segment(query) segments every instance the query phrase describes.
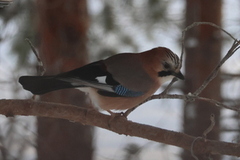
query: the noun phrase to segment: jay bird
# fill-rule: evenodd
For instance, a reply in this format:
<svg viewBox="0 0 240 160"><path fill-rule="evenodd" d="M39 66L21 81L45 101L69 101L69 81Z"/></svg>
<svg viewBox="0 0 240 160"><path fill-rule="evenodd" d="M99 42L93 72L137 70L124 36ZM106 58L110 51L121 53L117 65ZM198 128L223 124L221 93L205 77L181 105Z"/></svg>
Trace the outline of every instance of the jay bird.
<svg viewBox="0 0 240 160"><path fill-rule="evenodd" d="M97 61L76 69L63 73L51 76L23 76L19 78L19 82L23 87L25 89L36 95L39 95L56 90L70 88L77 88L89 94L90 99L94 105L108 111L112 109L121 110L129 109L137 106L140 104L156 92L159 87L165 82L175 77L180 79L184 79L183 75L180 71L181 64L177 55L173 53L170 49L162 47L158 47L150 50L139 53L123 53L112 56L104 60Z"/></svg>

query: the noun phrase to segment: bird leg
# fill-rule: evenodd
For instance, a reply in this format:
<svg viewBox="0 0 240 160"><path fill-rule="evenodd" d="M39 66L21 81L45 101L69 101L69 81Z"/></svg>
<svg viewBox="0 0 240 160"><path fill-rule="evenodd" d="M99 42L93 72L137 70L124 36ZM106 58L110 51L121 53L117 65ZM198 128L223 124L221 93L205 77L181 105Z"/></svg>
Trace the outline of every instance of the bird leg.
<svg viewBox="0 0 240 160"><path fill-rule="evenodd" d="M139 106L139 105L135 107L129 109L123 113L122 113L124 117L128 118L126 117Z"/></svg>
<svg viewBox="0 0 240 160"><path fill-rule="evenodd" d="M128 109L125 113L124 111L123 116L127 118L128 115L138 107L144 103L152 99L151 98L150 96L149 98L144 101L135 107ZM166 92L168 92L170 88L173 84L174 83L178 80L175 76L172 80L162 93L158 94L160 95L164 95L168 93Z"/></svg>
<svg viewBox="0 0 240 160"><path fill-rule="evenodd" d="M137 108L141 105L149 100L149 98L147 99L138 105L134 107L129 109L123 113L123 116L127 118L128 115Z"/></svg>

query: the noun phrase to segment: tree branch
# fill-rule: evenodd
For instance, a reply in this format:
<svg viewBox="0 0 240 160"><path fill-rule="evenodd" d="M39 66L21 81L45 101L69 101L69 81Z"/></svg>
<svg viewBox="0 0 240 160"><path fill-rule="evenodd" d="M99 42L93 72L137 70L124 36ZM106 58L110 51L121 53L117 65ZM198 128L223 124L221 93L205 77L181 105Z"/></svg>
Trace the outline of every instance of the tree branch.
<svg viewBox="0 0 240 160"><path fill-rule="evenodd" d="M194 93L194 95L199 95L206 87L217 75L218 71L219 73L220 68L226 61L227 60L239 49L239 43L240 45L239 41L236 40L236 42L235 40L228 52L219 63L216 67L206 79L203 83Z"/></svg>
<svg viewBox="0 0 240 160"><path fill-rule="evenodd" d="M68 120L72 122L81 123L87 125L91 125L99 127L121 134L132 136L140 137L146 139L158 142L176 146L189 150L193 150L195 155L202 154L218 154L225 155L240 156L240 144L230 143L199 138L195 141L196 137L177 132L167 130L147 125L140 124L129 121L123 117L117 117L112 120L109 128L109 121L111 117L98 112L98 111L91 109L87 109L79 107L73 105L57 104L58 103L41 102L30 100L0 100L0 114L4 115L9 117L17 115L28 116L35 116L64 119Z"/></svg>
<svg viewBox="0 0 240 160"><path fill-rule="evenodd" d="M220 68L225 62L226 61L240 48L240 42L231 34L225 30L221 27L213 23L209 22L195 22L185 28L182 32L182 41L181 39L182 44L182 48L180 60L182 65L182 63L185 45L185 34L188 30L200 25L208 25L216 28L222 31L226 34L232 39L235 41L233 43L227 54L223 57L219 63L211 73L205 80L203 83L193 94L197 96L201 93L212 80L216 77L218 72L219 72Z"/></svg>
<svg viewBox="0 0 240 160"><path fill-rule="evenodd" d="M231 47L228 51L227 53L221 60L210 74L204 81L200 87L194 92L193 93L189 93L185 95L167 94L167 91L157 95L153 95L146 100L145 102L146 102L153 99L181 99L185 101L195 101L196 99L209 102L209 103L213 103L215 106L233 110L239 112L240 110L240 109L237 105L235 106L229 106L222 103L216 100L199 96L200 94L207 86L217 75L219 71L221 66L240 48L240 41L239 41L235 38L228 32L219 26L213 23L209 22L194 22L183 30L182 33L182 47L181 56L180 60L182 65L183 56L184 52L185 41L185 33L190 29L199 25L209 25L221 30L231 38L234 40L234 41ZM173 80L168 87L169 88L171 87L171 83L175 83L174 82Z"/></svg>
<svg viewBox="0 0 240 160"><path fill-rule="evenodd" d="M180 99L188 102L192 102L196 100L200 100L205 101L211 103L220 108L230 109L231 110L239 112L240 110L240 109L239 105L232 106L226 105L225 104L218 101L217 100L204 97L197 96L193 94L190 93L185 95L173 94L168 94L162 95L160 94L156 95L152 95L149 99L148 97L148 101L155 99Z"/></svg>

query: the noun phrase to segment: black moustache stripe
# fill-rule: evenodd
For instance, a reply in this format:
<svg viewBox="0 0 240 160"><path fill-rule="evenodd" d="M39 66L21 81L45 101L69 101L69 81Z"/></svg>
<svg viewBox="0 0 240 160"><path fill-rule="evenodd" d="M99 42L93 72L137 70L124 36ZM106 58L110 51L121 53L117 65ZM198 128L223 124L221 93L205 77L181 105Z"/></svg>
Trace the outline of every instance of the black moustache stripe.
<svg viewBox="0 0 240 160"><path fill-rule="evenodd" d="M158 76L161 77L165 77L173 74L172 73L171 71L160 71L162 72L158 72Z"/></svg>

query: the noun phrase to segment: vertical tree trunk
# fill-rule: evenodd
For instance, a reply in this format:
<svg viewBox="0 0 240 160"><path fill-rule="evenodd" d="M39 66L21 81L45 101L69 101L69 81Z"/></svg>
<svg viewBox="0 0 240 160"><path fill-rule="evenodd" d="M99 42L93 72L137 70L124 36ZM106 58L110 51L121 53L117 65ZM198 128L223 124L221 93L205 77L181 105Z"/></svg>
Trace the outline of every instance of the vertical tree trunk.
<svg viewBox="0 0 240 160"><path fill-rule="evenodd" d="M39 13L38 29L40 42L39 47L40 56L46 69L46 75L56 74L76 68L86 64L88 56L87 55L86 43L87 39L88 19L86 0L53 0L49 1L45 0L38 0L37 5ZM93 129L89 126L85 126L64 120L59 120L47 118L38 118L38 149L37 151L39 160L77 160L81 159L86 160L91 160L93 151L92 142ZM84 94L79 91L72 89L65 89L67 90L55 91L41 96L41 100L44 101L72 104L83 107L88 105Z"/></svg>
<svg viewBox="0 0 240 160"><path fill-rule="evenodd" d="M202 25L189 30L186 34L186 65L185 63L186 70L185 93L193 92L199 87L214 68L220 60L221 54L221 35L219 30L210 26L206 25ZM207 136L207 138L217 140L219 139L219 123L220 109L207 102L199 101L189 103L185 104L184 111L184 132L191 135L198 136L202 136L203 132L207 129L210 124L210 115L214 113L216 123L213 129ZM214 1L204 0L196 1L190 0L186 0L186 26L187 26L194 22L201 21L208 22L212 22L218 25L221 25L221 0L212 0ZM211 99L221 100L220 87L221 81L218 75L200 95L204 97L213 98ZM188 150L182 153L182 160L189 160L194 159ZM208 155L197 155L201 160L206 158L207 160ZM214 159L215 160L221 159L219 156L215 156Z"/></svg>

